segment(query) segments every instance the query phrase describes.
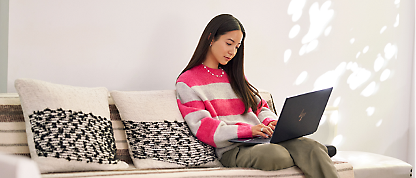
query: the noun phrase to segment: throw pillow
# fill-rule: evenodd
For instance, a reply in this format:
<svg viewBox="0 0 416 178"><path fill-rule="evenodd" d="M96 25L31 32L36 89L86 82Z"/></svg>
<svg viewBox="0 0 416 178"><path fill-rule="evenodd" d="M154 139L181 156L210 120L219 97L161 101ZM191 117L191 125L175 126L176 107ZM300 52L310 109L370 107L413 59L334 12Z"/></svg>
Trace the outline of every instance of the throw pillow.
<svg viewBox="0 0 416 178"><path fill-rule="evenodd" d="M198 140L192 133L184 121L176 103L176 94L174 90L167 91L112 91L111 95L119 111L122 120L125 126L125 130L130 153L135 167L140 169L155 168L201 167L217 167L222 165L216 157L214 148Z"/></svg>
<svg viewBox="0 0 416 178"><path fill-rule="evenodd" d="M116 150L115 141L113 133L108 101L108 90L105 88L92 88L78 87L56 84L37 80L27 79L16 79L15 86L20 98L25 122L29 149L31 157L38 165L41 173L54 172L80 171L97 170L112 170L129 168L126 163L115 159Z"/></svg>

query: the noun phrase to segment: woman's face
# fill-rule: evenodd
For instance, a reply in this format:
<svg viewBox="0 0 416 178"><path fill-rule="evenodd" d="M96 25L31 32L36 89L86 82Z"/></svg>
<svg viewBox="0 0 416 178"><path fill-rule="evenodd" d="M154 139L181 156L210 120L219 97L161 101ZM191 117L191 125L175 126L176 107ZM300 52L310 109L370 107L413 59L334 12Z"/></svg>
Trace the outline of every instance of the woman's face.
<svg viewBox="0 0 416 178"><path fill-rule="evenodd" d="M207 56L204 62L205 65L211 68L218 68L218 64L226 65L236 54L239 47L240 47L241 41L243 37L243 33L239 30L234 30L236 31L230 31L221 36L220 36L218 40L212 42L207 54Z"/></svg>

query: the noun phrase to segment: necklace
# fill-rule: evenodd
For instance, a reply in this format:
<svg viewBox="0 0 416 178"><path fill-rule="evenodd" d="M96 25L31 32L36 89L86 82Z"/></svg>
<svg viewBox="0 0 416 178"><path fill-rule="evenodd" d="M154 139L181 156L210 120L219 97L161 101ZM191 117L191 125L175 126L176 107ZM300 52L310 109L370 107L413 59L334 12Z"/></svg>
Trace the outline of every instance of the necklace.
<svg viewBox="0 0 416 178"><path fill-rule="evenodd" d="M207 67L208 66L206 66L202 63L204 67L207 71L209 73L213 75L214 76L219 77L223 77L224 73L224 70L220 67L218 68L222 70L222 74L220 75L216 75L211 72Z"/></svg>

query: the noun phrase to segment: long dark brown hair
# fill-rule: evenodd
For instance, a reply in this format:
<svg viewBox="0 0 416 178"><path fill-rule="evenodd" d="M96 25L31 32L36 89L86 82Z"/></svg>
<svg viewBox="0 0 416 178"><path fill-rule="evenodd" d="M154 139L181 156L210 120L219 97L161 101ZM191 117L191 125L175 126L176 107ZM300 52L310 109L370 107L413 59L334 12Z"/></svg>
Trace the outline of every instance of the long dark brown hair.
<svg viewBox="0 0 416 178"><path fill-rule="evenodd" d="M240 21L236 18L229 14L222 14L213 18L208 24L202 34L198 44L192 57L185 69L181 73L181 74L192 68L201 64L205 60L211 41L217 41L221 36L230 31L239 30L243 33L243 37L240 45L234 58L225 65L220 65L228 75L231 86L233 90L236 94L243 102L245 106L244 114L248 112L248 108L252 108L253 111L256 112L258 108L255 96L257 96L261 99L258 90L246 80L244 72L244 41L246 34L243 26Z"/></svg>

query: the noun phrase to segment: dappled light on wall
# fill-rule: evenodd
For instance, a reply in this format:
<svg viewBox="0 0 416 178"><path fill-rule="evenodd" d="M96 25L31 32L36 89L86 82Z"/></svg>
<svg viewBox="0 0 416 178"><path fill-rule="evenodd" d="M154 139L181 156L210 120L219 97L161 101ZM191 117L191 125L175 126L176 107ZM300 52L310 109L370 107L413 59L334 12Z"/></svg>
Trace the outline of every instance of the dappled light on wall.
<svg viewBox="0 0 416 178"><path fill-rule="evenodd" d="M284 63L287 63L289 60L292 54L292 51L289 49L287 49L284 53Z"/></svg>
<svg viewBox="0 0 416 178"><path fill-rule="evenodd" d="M326 115L322 115L322 117L319 123L319 127L320 126L325 124L327 120L327 116Z"/></svg>
<svg viewBox="0 0 416 178"><path fill-rule="evenodd" d="M343 141L343 135L336 135L331 144L335 146L340 146Z"/></svg>
<svg viewBox="0 0 416 178"><path fill-rule="evenodd" d="M390 43L386 44L386 45L384 49L385 57L387 59L391 59L394 55L396 59L397 57L397 46L395 45L391 45L393 44Z"/></svg>
<svg viewBox="0 0 416 178"><path fill-rule="evenodd" d="M297 36L299 34L300 30L300 26L298 25L294 25L296 26L293 26L289 33L289 38L293 38Z"/></svg>
<svg viewBox="0 0 416 178"><path fill-rule="evenodd" d="M355 90L356 89L363 84L370 78L371 74L372 73L368 70L364 68L358 66L358 63L354 62L349 62L347 66L347 70L349 70L352 72L349 76L346 82L348 83L351 90Z"/></svg>
<svg viewBox="0 0 416 178"><path fill-rule="evenodd" d="M303 37L301 41L303 45L299 50L299 55L301 56L311 52L317 48L319 44L318 37L322 35L323 32L325 36L328 36L331 31L332 27L327 25L332 19L334 14L334 10L330 9L331 1L327 1L320 6L317 2L313 3L309 10L309 19L310 23L309 28L304 27L309 30ZM303 11L307 0L292 0L289 5L288 10L288 15L292 15L292 21L296 22L302 17ZM289 38L292 39L299 35L300 30L301 32L301 27L299 24L295 24L291 29L288 35ZM287 63L289 59L292 52L292 49L287 49L285 52L284 62Z"/></svg>
<svg viewBox="0 0 416 178"><path fill-rule="evenodd" d="M331 3L331 1L327 1L324 3L319 7L319 3L317 2L313 3L309 10L309 14L310 22L309 30L306 35L302 38L302 44L307 44L317 39L327 27L328 24L331 20L334 14L334 10L330 9Z"/></svg>
<svg viewBox="0 0 416 178"><path fill-rule="evenodd" d="M397 27L399 24L399 14L397 14L396 18L396 22L394 23L394 27Z"/></svg>
<svg viewBox="0 0 416 178"><path fill-rule="evenodd" d="M389 69L385 69L380 76L380 81L384 81L388 79L390 77L390 73L391 73Z"/></svg>
<svg viewBox="0 0 416 178"><path fill-rule="evenodd" d="M306 0L292 0L289 5L288 10L288 14L291 15L292 15L292 21L295 22L299 20L302 15L304 6L305 6Z"/></svg>
<svg viewBox="0 0 416 178"><path fill-rule="evenodd" d="M368 107L366 110L368 116L372 116L374 114L375 110L375 108L373 107Z"/></svg>
<svg viewBox="0 0 416 178"><path fill-rule="evenodd" d="M381 34L386 30L387 26L383 26L380 31L380 35Z"/></svg>
<svg viewBox="0 0 416 178"><path fill-rule="evenodd" d="M314 90L317 90L331 87L335 86L338 81L338 79L345 71L346 67L346 63L344 62L340 63L335 70L331 70L326 72L322 75L318 77L314 84Z"/></svg>
<svg viewBox="0 0 416 178"><path fill-rule="evenodd" d="M341 97L339 96L337 97L336 97L333 103L334 108L335 107L338 107L340 102L341 102Z"/></svg>
<svg viewBox="0 0 416 178"><path fill-rule="evenodd" d="M364 101L352 106L357 110L352 111L364 115L364 118L352 118L357 120L369 118L364 122L371 122L375 129L383 126L383 118L374 119L383 111L381 103L371 103L372 98L388 94L385 88L387 81L393 77L395 70L395 64L392 62L397 59L399 50L398 42L394 41L390 38L392 31L400 26L400 14L394 12L386 22L378 26L373 24L367 26L371 27L372 35L371 37L364 36L370 31L361 32L358 30L368 30L361 27L355 26L348 26L340 22L336 15L337 10L340 6L339 2L328 0L315 1L297 0L291 0L289 4L287 13L293 23L287 35L288 40L295 42L284 50L283 59L283 63L290 68L292 72L296 71L298 74L296 78L292 78L294 86L298 86L303 87L313 85L313 90L317 90L332 87L337 91L337 86L342 87L343 93L350 97L342 98L349 101L345 103L353 103L352 99ZM330 121L332 125L343 121L339 118L347 119L338 110L333 112L330 116L323 116L320 125ZM331 97L332 103L328 103L328 106L336 107L340 107L341 97L336 91ZM341 145L348 139L346 135L336 134L332 140L332 144L337 145ZM332 51L339 44L347 46L337 51L342 55L342 60L332 60L324 57L337 58L341 56L334 56ZM396 8L400 8L400 0L390 0L391 5ZM341 36L340 41L326 39L336 37ZM322 66L332 66L331 69L322 67L322 71L316 69ZM337 43L328 45L328 41L336 41ZM350 24L357 25L358 23L351 22ZM325 55L316 54L318 51ZM321 63L331 63L327 65ZM313 70L310 65L314 65ZM331 45L335 45L333 49ZM333 56L326 55L327 53Z"/></svg>
<svg viewBox="0 0 416 178"><path fill-rule="evenodd" d="M362 96L367 97L368 97L375 93L377 88L376 85L376 84L374 81L369 84L368 85L361 93Z"/></svg>
<svg viewBox="0 0 416 178"><path fill-rule="evenodd" d="M376 127L380 127L380 125L381 125L383 120L381 119L376 123Z"/></svg>
<svg viewBox="0 0 416 178"><path fill-rule="evenodd" d="M307 78L308 77L308 73L305 71L303 71L297 78L295 82L295 85L299 85L303 83Z"/></svg>

